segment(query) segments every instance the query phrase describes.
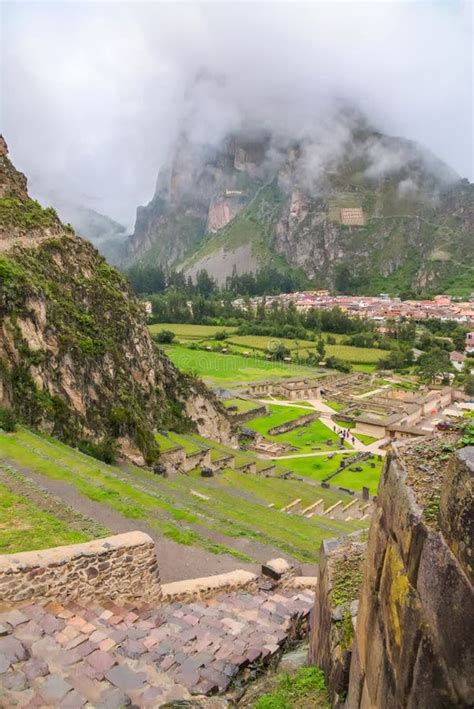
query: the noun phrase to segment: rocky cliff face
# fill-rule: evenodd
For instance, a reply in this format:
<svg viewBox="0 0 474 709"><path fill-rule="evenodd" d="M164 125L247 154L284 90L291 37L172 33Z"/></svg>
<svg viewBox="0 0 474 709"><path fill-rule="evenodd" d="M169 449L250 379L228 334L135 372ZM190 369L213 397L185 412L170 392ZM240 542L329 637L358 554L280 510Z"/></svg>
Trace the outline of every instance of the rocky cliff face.
<svg viewBox="0 0 474 709"><path fill-rule="evenodd" d="M162 265L174 265L191 274L208 265L209 256L224 248L230 267L215 275L221 283L234 267L240 272L257 269L264 264L300 269L321 285L341 285L341 268L347 270L345 287L349 290L377 291L385 287L421 289L449 283L457 276L474 283L471 266L474 250L471 235L474 228L474 186L461 180L444 165L411 142L380 135L359 121L345 126L344 138L332 147L324 140L303 140L296 144L291 138L264 134L230 136L219 149L193 146L183 139L171 164L160 173L155 196L149 206L139 208L134 233L129 243L131 261L154 260ZM244 246L250 247L253 259L240 257ZM268 190L277 198L268 210Z"/></svg>
<svg viewBox="0 0 474 709"><path fill-rule="evenodd" d="M326 546L317 595L311 646L310 660L322 664L329 683L333 704L353 709L370 707L375 709L469 707L474 702L473 663L473 567L472 552L474 537L473 512L474 447L468 447L448 455L449 447L437 438L396 445L386 464L366 547L353 540Z"/></svg>
<svg viewBox="0 0 474 709"><path fill-rule="evenodd" d="M122 276L105 261L91 244L77 237L63 226L53 210L45 210L27 196L25 178L14 169L7 157L5 143L1 142L0 184L2 196L0 200L0 404L12 407L24 422L54 433L69 442L114 440L129 457L150 463L158 457L159 450L153 436L153 428L194 425L204 433L211 429L218 439L232 443L233 435L229 421L215 398L199 381L181 375L163 353L155 347L146 328L140 303L134 298Z"/></svg>

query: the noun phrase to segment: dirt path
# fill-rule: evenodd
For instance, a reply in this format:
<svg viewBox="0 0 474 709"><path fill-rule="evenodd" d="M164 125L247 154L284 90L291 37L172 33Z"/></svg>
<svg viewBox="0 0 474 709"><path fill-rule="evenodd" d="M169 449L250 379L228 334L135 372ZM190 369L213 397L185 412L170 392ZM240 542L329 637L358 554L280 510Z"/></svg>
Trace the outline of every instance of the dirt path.
<svg viewBox="0 0 474 709"><path fill-rule="evenodd" d="M165 583L185 579L222 573L241 568L258 573L259 565L246 563L225 554L213 554L197 546L189 546L177 543L165 538L142 521L129 519L107 506L89 499L79 493L75 487L67 483L50 479L15 463L14 461L6 459L6 463L29 479L40 485L53 495L59 498L74 510L110 530L113 534L139 530L145 532L154 540L159 564L161 580ZM274 553L269 546L266 560L280 554ZM224 537L220 542L230 544L233 540ZM249 546L247 550L241 549L252 556Z"/></svg>

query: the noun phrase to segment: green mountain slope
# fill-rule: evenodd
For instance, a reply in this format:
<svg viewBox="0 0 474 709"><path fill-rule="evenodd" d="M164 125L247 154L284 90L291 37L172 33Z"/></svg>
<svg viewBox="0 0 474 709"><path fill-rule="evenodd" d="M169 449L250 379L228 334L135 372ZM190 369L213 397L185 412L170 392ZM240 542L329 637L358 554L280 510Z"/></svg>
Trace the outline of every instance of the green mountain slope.
<svg viewBox="0 0 474 709"><path fill-rule="evenodd" d="M8 158L3 137L0 141L0 405L12 407L22 421L50 432L73 444L111 442L127 456L139 462L156 460L159 453L152 431L160 426L196 426L202 432L214 433L225 441L233 437L226 415L211 393L198 381L180 374L165 355L154 346L144 322L142 309L121 274L109 265L90 243L75 236L70 229L64 227L52 209L45 209L28 197L25 178L15 170Z"/></svg>

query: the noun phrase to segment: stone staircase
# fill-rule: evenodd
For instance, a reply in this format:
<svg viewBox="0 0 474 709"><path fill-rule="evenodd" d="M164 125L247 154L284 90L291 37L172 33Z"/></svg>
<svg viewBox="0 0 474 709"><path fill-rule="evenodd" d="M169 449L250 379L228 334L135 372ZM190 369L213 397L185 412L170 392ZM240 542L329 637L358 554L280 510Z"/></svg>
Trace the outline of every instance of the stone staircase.
<svg viewBox="0 0 474 709"><path fill-rule="evenodd" d="M115 709L132 705L141 709L158 707L169 702L196 701L192 706L213 707L229 706L225 699L206 699L206 695L226 692L234 681L266 667L288 647L304 637L307 631L307 620L314 601L314 591L277 589L270 591L224 593L206 601L164 603L158 606L79 600L63 604L56 602L27 602L0 614L0 670L1 676L0 707L78 708L90 706L100 709Z"/></svg>
<svg viewBox="0 0 474 709"><path fill-rule="evenodd" d="M297 498L281 509L282 512L301 515L309 519L315 516L326 517L332 520L345 521L352 521L357 520L364 521L370 519L373 509L373 502L362 500L358 498L352 499L347 503L341 499L337 501L329 507L325 508L323 499L318 499L313 503L305 507L303 507L301 498Z"/></svg>

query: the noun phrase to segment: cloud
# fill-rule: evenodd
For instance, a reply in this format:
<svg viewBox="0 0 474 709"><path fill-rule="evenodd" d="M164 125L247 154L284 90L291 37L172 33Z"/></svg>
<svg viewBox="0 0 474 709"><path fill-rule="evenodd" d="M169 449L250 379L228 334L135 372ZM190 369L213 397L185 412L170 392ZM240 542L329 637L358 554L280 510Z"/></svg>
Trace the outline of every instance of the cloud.
<svg viewBox="0 0 474 709"><path fill-rule="evenodd" d="M356 106L382 131L420 142L463 176L473 178L472 115L472 5L468 2L390 2L236 3L44 2L4 2L2 4L2 125L14 162L29 175L34 191L46 199L58 195L111 215L129 226L133 223L136 206L147 202L152 195L158 169L169 156L179 132L185 125L194 140L216 144L227 132L246 124L260 125L290 137L319 136L326 152L342 138L340 125L331 130L331 113L336 105ZM306 156L312 175L321 163L321 154L314 150Z"/></svg>

